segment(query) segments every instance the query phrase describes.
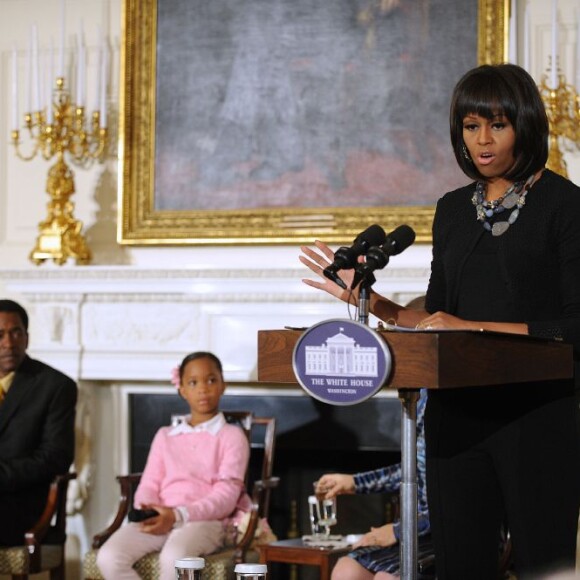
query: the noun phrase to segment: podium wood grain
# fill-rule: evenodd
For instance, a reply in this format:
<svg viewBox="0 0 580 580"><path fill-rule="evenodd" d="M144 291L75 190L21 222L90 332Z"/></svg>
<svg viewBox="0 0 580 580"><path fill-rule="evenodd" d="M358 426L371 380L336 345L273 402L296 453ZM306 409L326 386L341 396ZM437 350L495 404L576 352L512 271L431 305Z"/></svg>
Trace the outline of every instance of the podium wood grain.
<svg viewBox="0 0 580 580"><path fill-rule="evenodd" d="M389 347L393 361L392 369L385 387L394 389L409 388L446 388L513 383L554 379L565 379L573 376L572 346L559 342L541 340L519 335L488 332L457 331L453 332L380 332L379 334ZM262 330L258 332L258 382L297 384L292 365L293 349L302 333L300 330Z"/></svg>

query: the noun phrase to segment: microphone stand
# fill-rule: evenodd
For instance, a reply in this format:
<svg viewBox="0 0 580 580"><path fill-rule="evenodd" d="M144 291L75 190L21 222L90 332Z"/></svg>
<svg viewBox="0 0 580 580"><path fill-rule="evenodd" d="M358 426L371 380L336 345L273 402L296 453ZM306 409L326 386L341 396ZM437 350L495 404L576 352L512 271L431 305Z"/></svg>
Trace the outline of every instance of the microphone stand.
<svg viewBox="0 0 580 580"><path fill-rule="evenodd" d="M417 468L416 455L417 446L416 439L417 405L420 393L418 389L398 389L398 397L401 403L401 460L402 474L400 490L401 516L400 562L401 580L417 580L418 540L417 536L418 526ZM359 289L358 310L358 321L363 324L368 325L369 321L370 299L370 288L376 281L374 274L367 272L362 278Z"/></svg>
<svg viewBox="0 0 580 580"><path fill-rule="evenodd" d="M376 280L373 274L369 274L362 279L359 286L358 311L358 322L368 326L369 322L370 300L370 289Z"/></svg>

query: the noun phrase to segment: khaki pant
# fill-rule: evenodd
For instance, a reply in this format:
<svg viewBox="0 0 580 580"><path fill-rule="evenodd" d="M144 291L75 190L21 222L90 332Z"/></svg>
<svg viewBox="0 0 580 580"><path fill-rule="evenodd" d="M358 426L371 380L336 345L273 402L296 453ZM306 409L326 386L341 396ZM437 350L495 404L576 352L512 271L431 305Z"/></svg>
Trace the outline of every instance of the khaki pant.
<svg viewBox="0 0 580 580"><path fill-rule="evenodd" d="M160 551L160 580L173 580L175 576L174 563L176 559L187 557L199 557L214 552L223 545L224 537L224 528L222 522L217 521L188 522L180 527L173 530L168 534L156 535L142 532L138 523L128 523L114 533L98 552L97 564L103 575L107 580L138 580L139 576L132 567L134 563L147 553Z"/></svg>

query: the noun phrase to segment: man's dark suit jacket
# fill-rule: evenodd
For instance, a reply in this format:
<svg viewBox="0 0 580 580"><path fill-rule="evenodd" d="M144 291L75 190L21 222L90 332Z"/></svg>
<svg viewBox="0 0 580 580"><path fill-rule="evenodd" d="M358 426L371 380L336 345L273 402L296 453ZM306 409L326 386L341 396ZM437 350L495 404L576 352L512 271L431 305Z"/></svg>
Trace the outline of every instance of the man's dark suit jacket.
<svg viewBox="0 0 580 580"><path fill-rule="evenodd" d="M77 387L71 378L43 363L27 356L16 372L14 379L4 401L0 406L0 545L17 545L23 543L24 534L41 515L46 501L49 485L56 474L67 472L74 458L75 439L74 434Z"/></svg>

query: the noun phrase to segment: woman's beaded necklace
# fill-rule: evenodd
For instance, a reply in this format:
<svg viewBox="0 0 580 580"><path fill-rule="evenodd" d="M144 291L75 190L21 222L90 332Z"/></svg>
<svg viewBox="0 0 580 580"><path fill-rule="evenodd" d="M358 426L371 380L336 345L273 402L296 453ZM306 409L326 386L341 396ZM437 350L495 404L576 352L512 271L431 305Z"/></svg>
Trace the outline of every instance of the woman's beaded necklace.
<svg viewBox="0 0 580 580"><path fill-rule="evenodd" d="M485 197L487 186L485 182L480 181L476 183L475 191L472 197L472 203L476 208L477 220L481 222L485 230L491 232L493 236L500 236L507 231L507 229L517 221L521 209L525 204L525 198L534 180L535 175L532 174L528 179L513 183L501 197L495 200L487 201ZM512 210L507 219L503 221L494 221L492 224L492 219L507 210Z"/></svg>

